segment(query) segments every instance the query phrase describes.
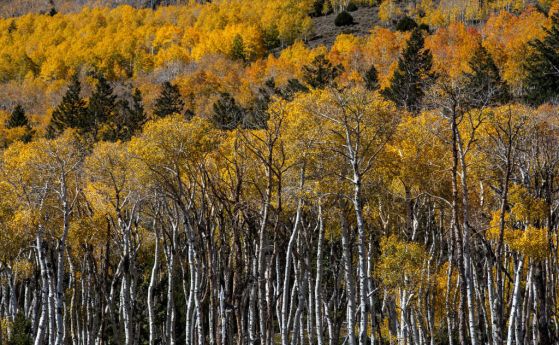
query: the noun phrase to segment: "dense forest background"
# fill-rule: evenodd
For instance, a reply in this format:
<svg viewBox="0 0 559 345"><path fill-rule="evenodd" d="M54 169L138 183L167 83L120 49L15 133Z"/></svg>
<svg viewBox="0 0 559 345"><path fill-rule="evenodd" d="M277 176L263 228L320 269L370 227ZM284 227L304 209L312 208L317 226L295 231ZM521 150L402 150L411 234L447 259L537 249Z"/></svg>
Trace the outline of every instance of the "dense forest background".
<svg viewBox="0 0 559 345"><path fill-rule="evenodd" d="M5 1L0 4L0 247L0 344L47 344L330 344L556 344L559 340L558 302L559 247L559 1L472 1L226 0L207 2L181 1Z"/></svg>

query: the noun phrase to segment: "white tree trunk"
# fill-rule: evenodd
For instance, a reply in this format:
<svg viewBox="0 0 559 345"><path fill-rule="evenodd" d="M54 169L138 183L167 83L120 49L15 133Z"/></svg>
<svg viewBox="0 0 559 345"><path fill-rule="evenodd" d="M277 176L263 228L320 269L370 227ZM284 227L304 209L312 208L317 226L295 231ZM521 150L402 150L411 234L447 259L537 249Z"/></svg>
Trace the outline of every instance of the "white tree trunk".
<svg viewBox="0 0 559 345"><path fill-rule="evenodd" d="M48 319L48 292L49 288L47 267L42 239L42 226L39 226L36 235L36 248L38 260L40 268L41 276L41 294L40 299L41 309L40 316L37 327L37 332L35 338L34 345L41 345L46 332L47 323Z"/></svg>
<svg viewBox="0 0 559 345"><path fill-rule="evenodd" d="M301 214L302 204L302 199L299 199L297 210L292 232L291 234L286 253L284 278L283 285L282 304L281 315L282 319L281 326L281 345L289 345L289 339L288 318L289 310L289 294L291 270L291 261L293 249L297 236Z"/></svg>
<svg viewBox="0 0 559 345"><path fill-rule="evenodd" d="M154 295L154 291L156 283L157 276L159 269L159 252L160 248L159 239L159 234L156 229L155 236L155 240L154 261L151 272L147 298L148 313L149 331L149 345L154 345L156 337L156 328L153 301Z"/></svg>
<svg viewBox="0 0 559 345"><path fill-rule="evenodd" d="M314 302L315 310L316 333L317 339L317 345L323 345L323 336L322 329L323 331L322 304L323 304L322 297L322 292L321 287L323 270L322 263L322 248L323 244L324 232L324 228L322 212L322 207L319 200L318 211L319 224L318 231L319 232L318 236L316 266L315 293L315 304Z"/></svg>
<svg viewBox="0 0 559 345"><path fill-rule="evenodd" d="M521 296L520 295L521 281L524 258L520 257L518 261L516 270L515 271L514 287L513 288L512 299L510 313L508 322L507 341L507 345L512 345L515 334L515 324L521 321L517 318L519 311L518 313L519 304Z"/></svg>

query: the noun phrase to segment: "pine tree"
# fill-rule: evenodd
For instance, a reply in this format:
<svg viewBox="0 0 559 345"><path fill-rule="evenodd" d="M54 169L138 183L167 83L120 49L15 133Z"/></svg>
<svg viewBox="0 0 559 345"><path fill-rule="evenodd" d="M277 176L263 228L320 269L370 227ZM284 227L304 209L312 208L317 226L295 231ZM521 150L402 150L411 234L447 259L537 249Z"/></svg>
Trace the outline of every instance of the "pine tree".
<svg viewBox="0 0 559 345"><path fill-rule="evenodd" d="M243 38L238 34L234 37L231 50L231 57L235 60L239 60L245 62L246 60L245 48Z"/></svg>
<svg viewBox="0 0 559 345"><path fill-rule="evenodd" d="M113 93L113 89L109 82L105 78L103 74L96 74L97 83L95 89L89 100L87 111L88 115L86 123L82 126L82 130L87 131L92 131L95 136L101 127L114 117L114 113L116 104L116 97Z"/></svg>
<svg viewBox="0 0 559 345"><path fill-rule="evenodd" d="M34 132L26 115L24 108L18 104L14 108L9 117L6 121L5 125L7 129L20 128L24 128L24 132L18 139L26 143L32 140Z"/></svg>
<svg viewBox="0 0 559 345"><path fill-rule="evenodd" d="M327 86L332 84L337 77L343 72L343 65L334 65L323 55L325 54L320 54L314 58L310 65L303 66L303 78L305 82L309 85L314 88L323 88Z"/></svg>
<svg viewBox="0 0 559 345"><path fill-rule="evenodd" d="M49 16L54 16L58 13L56 9L55 4L53 0L49 0L50 9L48 13Z"/></svg>
<svg viewBox="0 0 559 345"><path fill-rule="evenodd" d="M26 127L30 128L29 120L28 119L22 106L18 104L14 108L9 117L6 121L5 126L9 129L19 127Z"/></svg>
<svg viewBox="0 0 559 345"><path fill-rule="evenodd" d="M129 115L127 123L129 128L135 131L139 130L147 120L147 118L144 107L143 98L142 94L140 90L136 88L132 96L132 100L131 104L129 108Z"/></svg>
<svg viewBox="0 0 559 345"><path fill-rule="evenodd" d="M309 14L313 17L319 17L323 15L324 8L325 4L325 0L314 0L312 6L312 12Z"/></svg>
<svg viewBox="0 0 559 345"><path fill-rule="evenodd" d="M7 30L9 34L11 34L15 31L17 30L17 25L15 21L16 20L12 20L9 25Z"/></svg>
<svg viewBox="0 0 559 345"><path fill-rule="evenodd" d="M117 141L118 140L125 141L130 140L133 135L141 130L147 119L147 118L144 108L142 93L139 89L135 89L131 97L130 101L125 99L119 100L117 108L118 109L117 115L112 122L111 126L114 130L112 136L106 140Z"/></svg>
<svg viewBox="0 0 559 345"><path fill-rule="evenodd" d="M266 127L268 116L268 108L274 94L279 91L276 87L274 78L271 78L266 81L264 85L258 89L257 94L250 108L245 113L245 117L243 123L243 128L256 129L261 129Z"/></svg>
<svg viewBox="0 0 559 345"><path fill-rule="evenodd" d="M156 99L154 107L154 114L158 117L165 117L169 115L176 114L181 114L184 108L184 102L181 97L178 86L174 85L169 82L163 82L161 92L158 98Z"/></svg>
<svg viewBox="0 0 559 345"><path fill-rule="evenodd" d="M279 31L276 25L275 24L264 30L262 38L264 46L265 46L267 50L271 50L277 48L281 46L281 41L279 37Z"/></svg>
<svg viewBox="0 0 559 345"><path fill-rule="evenodd" d="M537 39L531 42L530 45L534 50L530 57L526 59L525 67L528 73L526 80L526 97L528 102L537 105L553 99L557 97L559 93L559 13L555 13L552 17L552 25L550 29L545 28L546 35L543 40Z"/></svg>
<svg viewBox="0 0 559 345"><path fill-rule="evenodd" d="M390 81L390 86L383 90L382 93L386 98L394 102L398 107L406 109L407 111L416 112L420 110L422 99L427 88L434 80L437 76L431 71L432 65L432 56L429 50L424 49L424 42L423 31L419 29L414 29L406 47L398 60L398 66L393 75Z"/></svg>
<svg viewBox="0 0 559 345"><path fill-rule="evenodd" d="M61 102L53 112L50 122L47 128L47 136L52 137L56 136L63 132L67 128L76 128L81 129L85 128L88 122L88 117L86 103L80 96L81 90L81 84L76 73L71 79L68 89Z"/></svg>
<svg viewBox="0 0 559 345"><path fill-rule="evenodd" d="M469 62L470 72L464 74L466 81L466 86L469 96L469 105L473 107L479 107L506 103L510 98L509 88L505 81L501 77L500 72L489 52L480 44Z"/></svg>
<svg viewBox="0 0 559 345"><path fill-rule="evenodd" d="M241 123L243 119L243 109L237 104L235 100L230 94L226 93L221 93L220 98L217 102L214 103L213 108L212 120L217 128L225 130L231 130L237 128Z"/></svg>
<svg viewBox="0 0 559 345"><path fill-rule="evenodd" d="M276 90L277 94L284 99L287 100L291 101L297 92L308 92L309 90L306 86L301 83L298 79L293 78L288 80L287 85Z"/></svg>
<svg viewBox="0 0 559 345"><path fill-rule="evenodd" d="M398 21L395 29L398 31L404 32L411 31L417 28L418 26L417 22L412 18L406 15L401 18Z"/></svg>
<svg viewBox="0 0 559 345"><path fill-rule="evenodd" d="M372 66L364 73L363 77L365 84L366 88L371 91L377 90L379 87L378 73L374 65L370 65Z"/></svg>

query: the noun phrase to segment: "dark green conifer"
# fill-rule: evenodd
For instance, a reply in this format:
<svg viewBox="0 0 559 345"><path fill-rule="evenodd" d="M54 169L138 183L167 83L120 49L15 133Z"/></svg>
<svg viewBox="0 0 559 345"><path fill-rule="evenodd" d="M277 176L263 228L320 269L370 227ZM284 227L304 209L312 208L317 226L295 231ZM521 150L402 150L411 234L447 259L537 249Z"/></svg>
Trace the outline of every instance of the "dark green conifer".
<svg viewBox="0 0 559 345"><path fill-rule="evenodd" d="M133 135L140 131L147 120L147 118L144 107L142 95L140 89L135 89L129 100L127 99L120 99L117 104L117 114L111 124L112 132L106 140L117 141L115 140L127 141L131 139Z"/></svg>
<svg viewBox="0 0 559 345"><path fill-rule="evenodd" d="M12 20L9 25L7 30L9 34L10 34L17 30L17 26L15 22L15 20Z"/></svg>
<svg viewBox="0 0 559 345"><path fill-rule="evenodd" d="M365 86L368 90L373 91L378 89L379 87L378 73L374 65L370 65L372 66L364 73L363 77L365 84Z"/></svg>
<svg viewBox="0 0 559 345"><path fill-rule="evenodd" d="M67 128L75 128L82 129L86 127L89 121L87 119L88 117L86 103L80 96L81 90L81 84L76 73L71 79L68 89L61 102L52 113L52 117L47 128L47 136L52 137L56 136L63 132Z"/></svg>
<svg viewBox="0 0 559 345"><path fill-rule="evenodd" d="M469 62L470 72L464 74L466 81L466 89L469 95L469 104L473 107L479 107L506 103L510 98L509 88L505 81L501 77L500 72L489 52L480 44L475 52Z"/></svg>
<svg viewBox="0 0 559 345"><path fill-rule="evenodd" d="M287 85L283 86L285 87L278 88L276 92L280 95L279 96L286 100L292 100L295 95L299 92L308 92L309 90L306 86L301 83L298 79L293 78L288 80Z"/></svg>
<svg viewBox="0 0 559 345"><path fill-rule="evenodd" d="M242 123L243 117L243 109L238 105L233 97L228 93L221 93L219 99L214 103L213 108L212 120L217 128L224 130L231 130L236 128Z"/></svg>
<svg viewBox="0 0 559 345"><path fill-rule="evenodd" d="M319 17L323 15L325 13L323 13L325 5L325 0L314 0L312 6L310 15L313 17Z"/></svg>
<svg viewBox="0 0 559 345"><path fill-rule="evenodd" d="M156 99L154 107L154 115L158 117L165 117L174 114L182 114L184 107L184 102L179 91L178 86L174 85L169 82L163 82L161 90L159 97Z"/></svg>
<svg viewBox="0 0 559 345"><path fill-rule="evenodd" d="M526 97L528 102L537 105L555 99L559 94L559 13L555 13L552 17L552 26L549 28L544 28L546 35L543 39L536 39L529 44L533 47L533 53L526 60L525 67L528 73L525 83L526 85Z"/></svg>
<svg viewBox="0 0 559 345"><path fill-rule="evenodd" d="M398 60L398 66L393 75L390 81L390 86L383 90L382 93L386 98L392 101L399 107L411 112L416 112L420 110L421 106L421 102L426 89L431 85L435 78L435 74L431 71L432 67L432 56L429 50L424 49L424 42L423 31L419 29L414 29L406 47Z"/></svg>
<svg viewBox="0 0 559 345"><path fill-rule="evenodd" d="M87 111L88 115L86 123L80 128L85 132L92 132L95 136L98 132L107 122L112 121L115 116L116 102L117 97L113 93L113 89L109 82L106 79L103 74L99 73L95 76L97 80L96 87L89 100Z"/></svg>
<svg viewBox="0 0 559 345"><path fill-rule="evenodd" d="M343 72L343 66L339 64L334 66L324 55L325 54L320 54L314 58L310 65L303 66L303 78L305 82L309 85L314 88L323 88L329 85L333 84L334 80Z"/></svg>
<svg viewBox="0 0 559 345"><path fill-rule="evenodd" d="M406 15L401 18L398 21L396 25L396 30L399 31L404 32L411 31L417 28L418 26L417 22L412 18Z"/></svg>
<svg viewBox="0 0 559 345"><path fill-rule="evenodd" d="M7 129L18 128L25 128L25 132L20 139L24 142L28 142L31 141L34 132L31 127L30 123L26 115L24 108L18 104L14 108L10 115L6 121L5 125Z"/></svg>
<svg viewBox="0 0 559 345"><path fill-rule="evenodd" d="M245 48L243 38L238 34L234 37L231 50L231 57L235 60L237 60L245 62L246 60Z"/></svg>
<svg viewBox="0 0 559 345"><path fill-rule="evenodd" d="M26 115L24 108L19 104L15 106L5 124L6 128L11 129L11 128L22 127L30 127L29 121Z"/></svg>
<svg viewBox="0 0 559 345"><path fill-rule="evenodd" d="M258 89L256 96L250 108L245 113L243 124L243 128L257 129L266 128L268 117L268 108L273 96L278 90L276 87L274 78L270 78L265 82L263 86Z"/></svg>
<svg viewBox="0 0 559 345"><path fill-rule="evenodd" d="M267 50L271 50L280 47L281 43L280 39L279 38L279 31L276 25L275 24L264 30L262 39L263 39L264 46L265 46ZM244 48L243 51L244 53Z"/></svg>

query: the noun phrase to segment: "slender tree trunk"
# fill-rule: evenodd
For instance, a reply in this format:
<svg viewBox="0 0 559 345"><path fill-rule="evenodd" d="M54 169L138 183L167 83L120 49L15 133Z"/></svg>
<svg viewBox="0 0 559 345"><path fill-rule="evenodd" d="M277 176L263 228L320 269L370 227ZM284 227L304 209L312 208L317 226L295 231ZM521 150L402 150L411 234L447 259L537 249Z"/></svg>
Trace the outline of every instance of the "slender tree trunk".
<svg viewBox="0 0 559 345"><path fill-rule="evenodd" d="M315 318L317 342L317 345L323 345L323 326L322 309L323 307L321 283L322 285L322 276L323 272L322 263L324 232L324 227L322 211L322 206L319 199L318 210L318 219L319 223L318 232L318 238L317 249L316 264L315 295Z"/></svg>
<svg viewBox="0 0 559 345"><path fill-rule="evenodd" d="M70 211L67 199L66 190L65 176L63 173L61 179L62 179L61 194L63 214L63 234L59 241L57 251L57 268L56 291L56 322L57 326L56 341L56 345L62 345L64 342L65 334L64 308L64 276L65 272L64 257L66 250L66 241L69 231Z"/></svg>
<svg viewBox="0 0 559 345"><path fill-rule="evenodd" d="M516 323L520 322L518 317L519 313L520 297L520 289L522 273L524 258L520 257L518 260L517 265L515 272L515 277L513 290L512 297L511 307L509 316L507 338L507 345L512 345L515 334L515 327Z"/></svg>
<svg viewBox="0 0 559 345"><path fill-rule="evenodd" d="M41 345L46 332L48 317L48 292L49 288L47 266L45 256L46 255L45 250L42 239L43 229L41 225L40 225L37 231L36 236L36 248L38 260L40 266L41 286L41 293L40 300L41 310L37 328L37 332L35 338L34 345Z"/></svg>
<svg viewBox="0 0 559 345"><path fill-rule="evenodd" d="M155 224L155 239L154 260L151 272L149 284L148 289L147 301L148 311L149 335L149 345L154 345L157 337L156 332L155 312L153 302L154 304L154 291L156 284L157 277L159 269L159 259L160 253L159 232L157 231L157 227Z"/></svg>
<svg viewBox="0 0 559 345"><path fill-rule="evenodd" d="M346 283L347 297L347 310L346 312L348 345L355 345L355 334L354 336L356 310L355 301L355 285L353 275L352 263L350 248L348 228L344 212L342 207L341 213L342 231L342 248L344 267L344 275Z"/></svg>
<svg viewBox="0 0 559 345"><path fill-rule="evenodd" d="M265 169L267 182L262 212L262 218L259 231L257 262L257 270L256 274L257 280L257 299L258 305L260 344L265 345L266 341L265 337L266 333L266 322L267 313L265 300L266 296L265 287L265 263L264 252L266 241L266 230L268 221L270 204L272 193L272 173L271 169L272 159L272 150L270 147Z"/></svg>
<svg viewBox="0 0 559 345"><path fill-rule="evenodd" d="M359 341L359 345L366 345L368 341L367 333L368 319L368 282L366 257L367 259L365 242L366 238L362 206L361 191L361 178L358 172L354 172L354 193L353 202L356 215L358 238L359 291L359 308L360 312ZM355 170L359 169L354 164Z"/></svg>
<svg viewBox="0 0 559 345"><path fill-rule="evenodd" d="M283 287L281 317L282 315L281 330L281 341L282 345L288 345L289 341L288 319L289 299L289 295L288 293L290 285L291 267L292 254L298 235L299 224L301 220L301 213L303 205L303 200L300 196L298 204L292 232L290 237L286 252L286 257ZM304 166L301 170L301 177L300 188L302 189L304 182Z"/></svg>

